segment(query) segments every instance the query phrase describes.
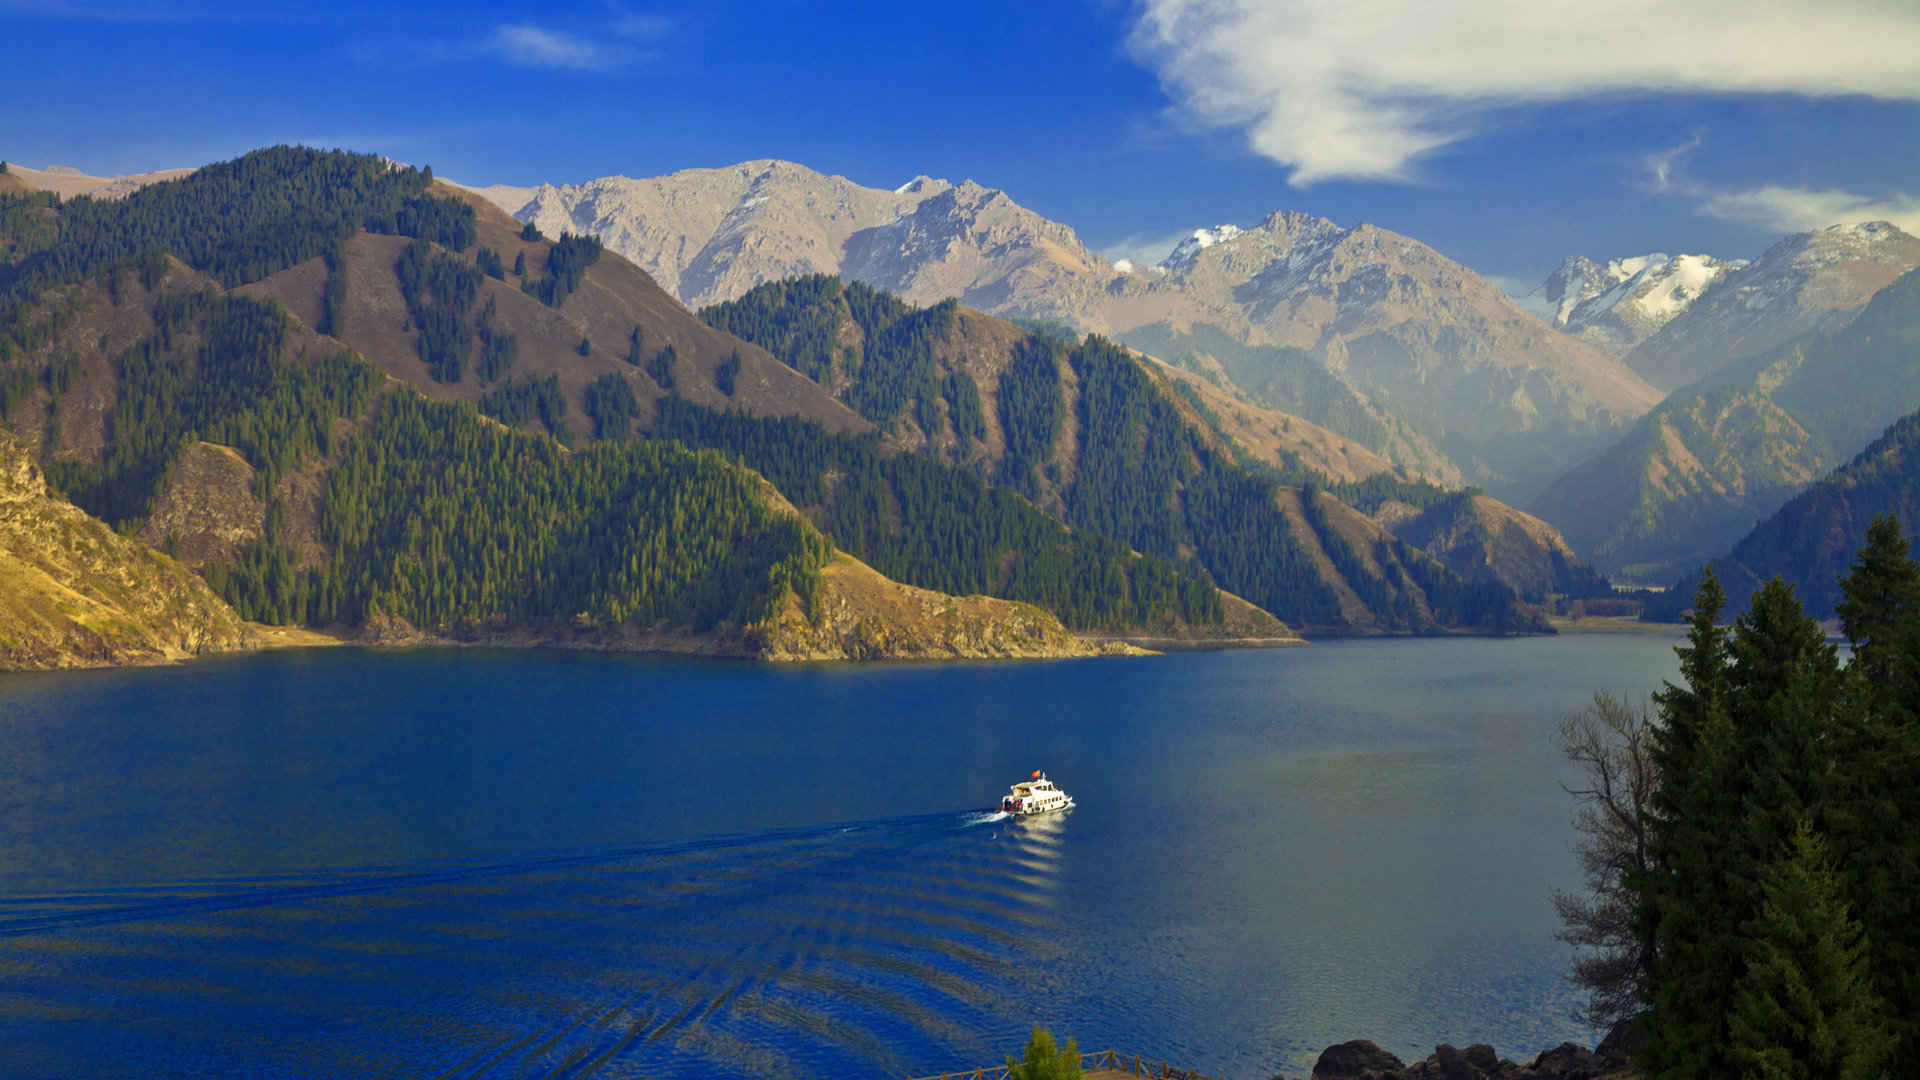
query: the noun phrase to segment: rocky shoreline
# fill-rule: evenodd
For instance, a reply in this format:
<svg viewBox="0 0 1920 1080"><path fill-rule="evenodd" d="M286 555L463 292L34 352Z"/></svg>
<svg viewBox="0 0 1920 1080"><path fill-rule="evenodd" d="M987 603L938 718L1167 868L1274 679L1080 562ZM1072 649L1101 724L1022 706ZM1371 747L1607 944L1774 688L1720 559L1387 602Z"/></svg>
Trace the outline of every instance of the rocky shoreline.
<svg viewBox="0 0 1920 1080"><path fill-rule="evenodd" d="M1618 1022L1596 1048L1590 1051L1568 1041L1538 1054L1526 1065L1502 1058L1490 1044L1473 1044L1464 1049L1441 1043L1427 1058L1409 1063L1367 1040L1356 1040L1332 1046L1321 1052L1309 1080L1632 1080L1639 1075L1632 1065L1631 1057L1645 1039L1632 1020Z"/></svg>

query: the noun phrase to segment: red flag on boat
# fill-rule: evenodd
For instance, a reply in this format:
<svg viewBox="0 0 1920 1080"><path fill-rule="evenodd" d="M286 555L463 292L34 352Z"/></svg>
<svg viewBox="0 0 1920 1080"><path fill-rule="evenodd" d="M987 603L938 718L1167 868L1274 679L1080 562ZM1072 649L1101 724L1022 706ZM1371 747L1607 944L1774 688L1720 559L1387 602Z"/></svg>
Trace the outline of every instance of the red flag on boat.
<svg viewBox="0 0 1920 1080"><path fill-rule="evenodd" d="M1031 775L1035 779L1039 778L1041 774L1040 770L1034 770Z"/></svg>

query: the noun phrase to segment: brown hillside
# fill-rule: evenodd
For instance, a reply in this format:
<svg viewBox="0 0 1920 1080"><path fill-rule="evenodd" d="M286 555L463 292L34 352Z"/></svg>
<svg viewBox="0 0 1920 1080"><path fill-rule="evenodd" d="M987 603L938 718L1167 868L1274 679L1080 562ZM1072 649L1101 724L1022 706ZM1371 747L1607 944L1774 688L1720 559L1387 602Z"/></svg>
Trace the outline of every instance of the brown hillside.
<svg viewBox="0 0 1920 1080"><path fill-rule="evenodd" d="M1358 481L1377 474L1397 471L1393 463L1364 446L1302 418L1258 404L1228 385L1219 385L1198 374L1141 354L1148 362L1150 371L1172 384L1188 388L1210 410L1206 420L1218 419L1217 433L1259 461L1280 468L1284 452L1297 456L1303 464L1334 481Z"/></svg>
<svg viewBox="0 0 1920 1080"><path fill-rule="evenodd" d="M557 310L520 291L518 278L485 278L467 321L474 323L489 300L496 306L492 326L517 338L518 356L507 380L556 375L569 405L564 425L572 437L583 438L592 431L581 400L586 385L610 372L628 380L641 407L640 425L651 423L662 391L643 371L624 362L630 334L637 325L649 356L670 343L677 353L674 390L687 399L720 410L735 408L761 415L796 415L840 431L863 431L870 426L803 376L756 347L706 325L655 285L645 273L608 250L588 269L581 285ZM346 300L337 337L398 379L432 398L475 401L499 383L483 384L471 369L459 383L436 383L420 359L394 267L409 240L361 232L345 246ZM521 241L519 224L473 193L439 184L436 193L461 197L476 206L479 245L497 251L508 266L524 253L528 277L541 278L553 240ZM278 299L307 325L318 324L327 271L323 261L316 258L236 291ZM714 370L733 353L741 359L734 393L730 398L715 385ZM583 357L577 351L583 336L592 343L591 355ZM471 262L473 251L453 256Z"/></svg>
<svg viewBox="0 0 1920 1080"><path fill-rule="evenodd" d="M166 662L204 653L252 647L260 643L255 629L246 624L196 576L175 561L121 536L64 500L47 494L41 472L24 446L0 432L0 670L94 667Z"/></svg>
<svg viewBox="0 0 1920 1080"><path fill-rule="evenodd" d="M1389 527L1397 537L1419 548L1468 581L1498 581L1524 597L1541 598L1563 590L1563 568L1580 561L1559 532L1549 523L1482 494L1436 504L1422 513L1381 516L1398 518Z"/></svg>

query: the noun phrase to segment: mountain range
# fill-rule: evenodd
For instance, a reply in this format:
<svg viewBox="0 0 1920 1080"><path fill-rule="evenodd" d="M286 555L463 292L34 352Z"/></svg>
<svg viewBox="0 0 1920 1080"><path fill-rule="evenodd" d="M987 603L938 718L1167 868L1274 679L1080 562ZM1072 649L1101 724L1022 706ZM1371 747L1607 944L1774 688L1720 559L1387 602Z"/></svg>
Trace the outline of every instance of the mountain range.
<svg viewBox="0 0 1920 1080"><path fill-rule="evenodd" d="M1083 630L1204 638L1228 603L1192 583L1214 581L1318 633L1524 626L1514 607L1605 589L1575 552L1636 576L1666 573L1711 551L1862 444L1912 399L1899 345L1915 317L1896 277L1920 258L1920 242L1881 222L1790 237L1748 263L1691 255L1567 261L1547 284L1557 327L1528 316L1485 280L1406 236L1279 210L1253 225L1198 228L1153 267L1093 255L1074 234L986 186L919 177L888 192L772 160L640 180L466 190L428 179L419 202L376 210L332 240L294 228L287 255L242 255L186 240L177 260L133 246L95 285L109 301L74 327L32 330L42 280L76 303L47 260L67 259L60 204L35 195L0 209L13 330L4 413L81 504L186 556L215 580L268 549L310 576L339 551L324 535L323 466L284 470L227 437L172 448L165 474L215 479L250 531L116 466L130 355L172 328L163 308L198 293L214 308L185 316L188 336L221 332L230 302L270 301L289 319L285 347L303 355L344 348L429 399L464 402L510 427L582 448L648 435L721 450L760 468L829 544L915 586L1038 601ZM1014 570L1024 557L1164 582L1116 607L1087 584L1056 595ZM13 170L20 184L68 183L151 210L206 178L91 178ZM978 548L980 514L1026 514L1016 533ZM1260 554L1250 563L1222 545L1255 520ZM1534 517L1484 495L1449 495L1466 483L1518 495ZM1714 369L1664 400L1652 385L1711 364ZM975 508L936 526L939 501ZM1845 392L1869 383L1877 398L1862 409Z"/></svg>
<svg viewBox="0 0 1920 1080"><path fill-rule="evenodd" d="M1851 570L1853 560L1864 544L1869 526L1878 515L1892 514L1911 543L1920 520L1920 411L1900 418L1846 464L1799 493L1740 540L1709 560L1726 593L1728 612L1745 610L1751 597L1768 578L1778 576L1793 584L1802 603L1815 618L1831 619L1840 596L1838 580ZM1703 577L1696 567L1648 606L1647 617L1679 622Z"/></svg>
<svg viewBox="0 0 1920 1080"><path fill-rule="evenodd" d="M1525 506L1563 528L1570 541L1603 569L1643 581L1657 581L1720 552L1805 487L1846 460L1899 416L1920 404L1920 365L1915 364L1915 344L1920 341L1920 271L1911 270L1877 292L1861 308L1828 311L1829 329L1810 331L1767 350L1728 362L1713 374L1673 393L1609 449L1573 470ZM1773 321L1771 308L1752 308L1746 326L1758 341L1772 337L1754 324ZM1697 317L1718 324L1730 319L1726 306L1717 304ZM1696 318L1691 311L1668 326Z"/></svg>
<svg viewBox="0 0 1920 1080"><path fill-rule="evenodd" d="M693 307L736 298L757 284L807 272L830 273L885 289L921 306L948 299L1003 317L1044 320L1120 338L1175 360L1208 333L1243 346L1300 350L1344 389L1336 406L1365 418L1366 447L1425 475L1458 477L1511 493L1543 483L1653 406L1659 395L1604 350L1555 331L1524 312L1486 280L1412 239L1369 225L1346 227L1309 215L1278 211L1255 225L1201 230L1154 267L1112 261L1091 253L1070 228L1022 208L1001 190L919 177L892 191L867 188L787 162L758 161L718 170L690 170L641 181L617 176L580 185L477 189L521 220L547 231L588 232L640 265ZM1239 371L1232 381L1269 404L1328 427L1335 413L1301 409L1325 401L1262 395L1258 371Z"/></svg>
<svg viewBox="0 0 1920 1080"><path fill-rule="evenodd" d="M380 640L480 640L705 650L773 657L1067 654L1094 648L1057 621L1104 639L1297 641L1266 605L1321 633L1544 629L1535 606L1589 582L1495 558L1455 571L1370 516L1416 516L1445 494L1334 432L1095 337L1075 340L946 303L920 309L886 293L825 278L781 282L769 323L722 304L696 317L632 264L577 234L552 238L423 173L371 158L280 148L70 207L42 193L0 202L0 414L73 502L119 531L177 555L248 619L338 629ZM1257 605L1215 586L1258 593Z"/></svg>

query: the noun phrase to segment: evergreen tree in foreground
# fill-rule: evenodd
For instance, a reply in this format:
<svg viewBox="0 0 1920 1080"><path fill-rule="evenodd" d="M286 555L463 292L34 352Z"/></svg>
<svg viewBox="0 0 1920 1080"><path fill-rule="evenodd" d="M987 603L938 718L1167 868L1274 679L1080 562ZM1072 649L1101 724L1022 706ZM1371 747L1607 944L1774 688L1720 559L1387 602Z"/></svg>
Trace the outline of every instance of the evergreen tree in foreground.
<svg viewBox="0 0 1920 1080"><path fill-rule="evenodd" d="M1913 560L1894 516L1875 518L1850 573L1841 583L1842 600L1835 606L1853 650L1847 708L1834 779L1840 802L1830 828L1854 908L1869 938L1876 992L1887 1002L1898 1040L1894 1060L1920 1060L1920 833L1914 826L1920 819L1920 563Z"/></svg>
<svg viewBox="0 0 1920 1080"><path fill-rule="evenodd" d="M1885 1075L1880 1069L1890 1047L1881 1020L1882 1007L1872 991L1864 939L1841 896L1841 883L1828 860L1823 843L1804 818L1797 825L1785 851L1761 876L1762 901L1758 915L1743 927L1747 940L1745 972L1733 989L1729 1030L1729 1057L1741 1076L1779 1080L1868 1080Z"/></svg>

